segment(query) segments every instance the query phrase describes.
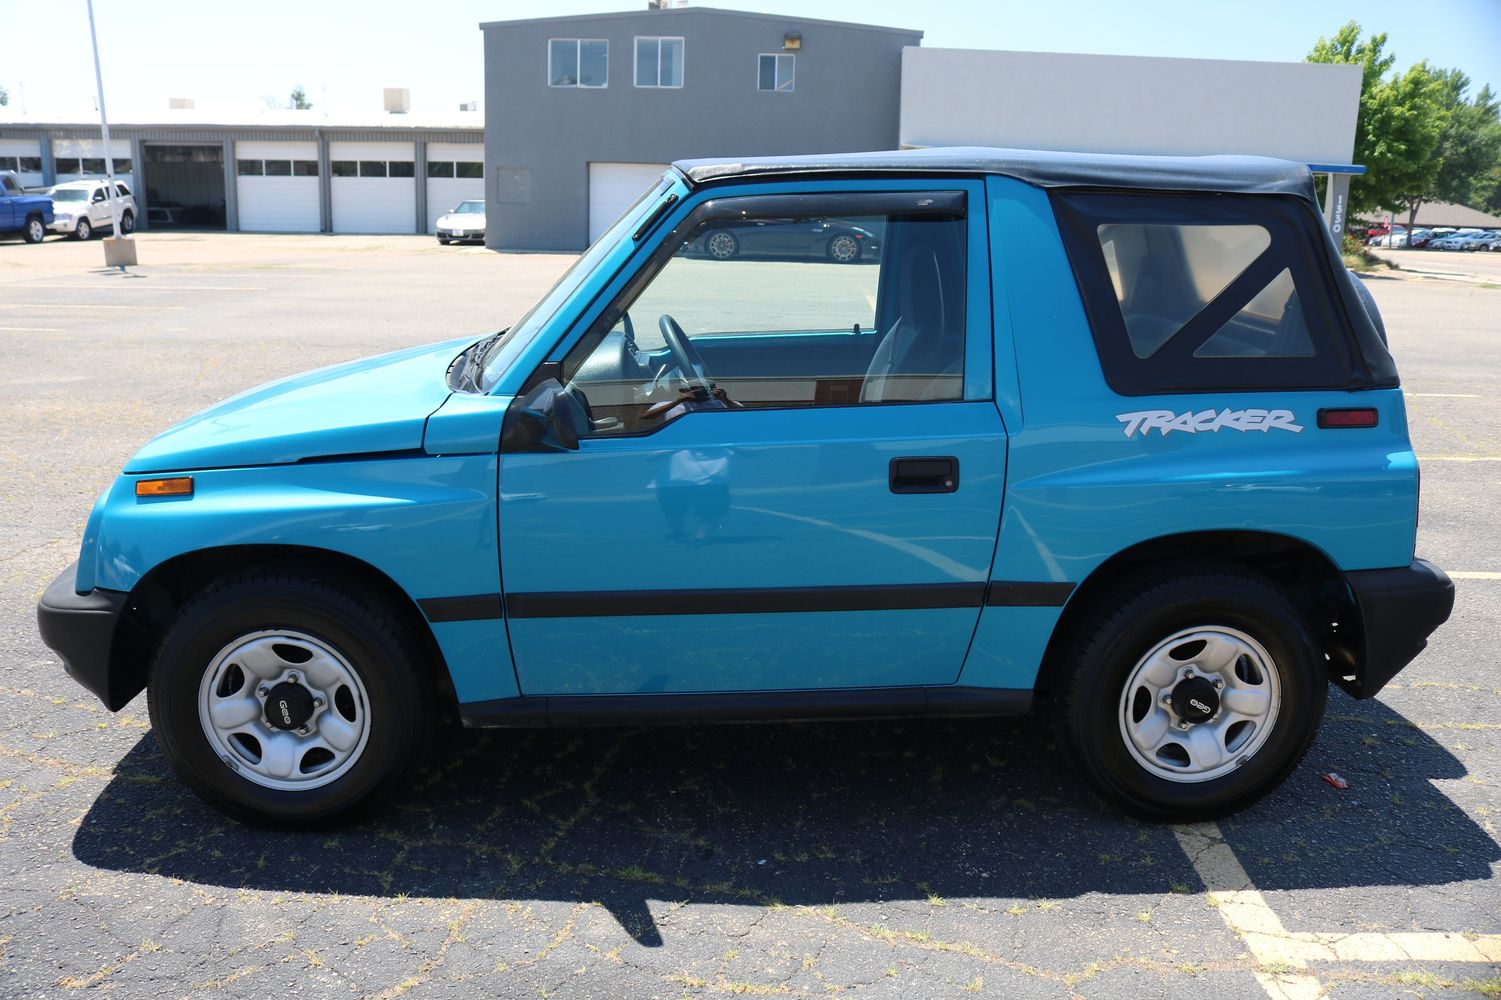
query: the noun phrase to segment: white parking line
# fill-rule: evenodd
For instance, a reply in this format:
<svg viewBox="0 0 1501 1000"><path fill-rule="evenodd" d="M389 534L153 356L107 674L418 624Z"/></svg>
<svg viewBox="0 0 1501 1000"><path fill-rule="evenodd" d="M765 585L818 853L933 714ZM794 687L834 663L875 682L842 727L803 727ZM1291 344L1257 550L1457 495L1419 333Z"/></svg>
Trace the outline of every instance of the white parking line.
<svg viewBox="0 0 1501 1000"><path fill-rule="evenodd" d="M114 291L121 287L134 288L149 291L266 291L265 287L256 286L162 285L148 283L144 285L131 285L111 284L107 285L85 284L26 284L18 287L29 289L98 290Z"/></svg>
<svg viewBox="0 0 1501 1000"><path fill-rule="evenodd" d="M1215 822L1173 826L1174 834L1205 885L1210 903L1217 908L1230 929L1244 942L1261 968L1254 975L1272 1000L1316 1000L1326 995L1321 982L1308 968L1310 961L1501 963L1501 935L1471 935L1431 932L1395 933L1328 933L1288 932L1247 874Z"/></svg>
<svg viewBox="0 0 1501 1000"><path fill-rule="evenodd" d="M1471 463L1501 462L1501 456L1448 455L1419 455L1419 462L1448 462Z"/></svg>
<svg viewBox="0 0 1501 1000"><path fill-rule="evenodd" d="M61 332L61 328L41 327L5 326L0 326L0 331L9 332Z"/></svg>
<svg viewBox="0 0 1501 1000"><path fill-rule="evenodd" d="M1501 580L1501 572L1479 571L1457 571L1448 573L1451 579L1470 580Z"/></svg>
<svg viewBox="0 0 1501 1000"><path fill-rule="evenodd" d="M1481 398L1480 394L1463 393L1421 392L1407 392L1403 394L1407 398Z"/></svg>
<svg viewBox="0 0 1501 1000"><path fill-rule="evenodd" d="M139 309L166 310L181 309L185 307L177 305L94 303L87 304L75 303L32 303L0 302L0 308L53 310L51 309L75 309L88 310L111 309Z"/></svg>

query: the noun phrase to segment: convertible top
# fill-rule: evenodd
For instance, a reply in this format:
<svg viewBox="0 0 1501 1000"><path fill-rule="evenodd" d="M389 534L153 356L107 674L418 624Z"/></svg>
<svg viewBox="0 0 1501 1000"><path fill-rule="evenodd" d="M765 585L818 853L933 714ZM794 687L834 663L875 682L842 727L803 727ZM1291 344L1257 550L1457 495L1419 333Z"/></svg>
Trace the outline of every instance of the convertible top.
<svg viewBox="0 0 1501 1000"><path fill-rule="evenodd" d="M1042 188L1077 187L1295 195L1317 205L1312 175L1307 165L1269 157L1242 155L1161 156L1064 152L976 147L937 147L908 150L750 158L681 160L674 164L694 185L735 178L783 175L884 173L993 174L1007 176Z"/></svg>

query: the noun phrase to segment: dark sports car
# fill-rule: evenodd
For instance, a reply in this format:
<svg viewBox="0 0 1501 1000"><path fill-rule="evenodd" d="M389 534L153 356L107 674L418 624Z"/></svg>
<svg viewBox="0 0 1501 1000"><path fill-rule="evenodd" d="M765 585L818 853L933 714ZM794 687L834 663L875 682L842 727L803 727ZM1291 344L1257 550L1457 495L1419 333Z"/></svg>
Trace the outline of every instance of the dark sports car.
<svg viewBox="0 0 1501 1000"><path fill-rule="evenodd" d="M820 218L816 219L780 219L726 220L723 226L710 229L690 245L689 250L718 260L727 260L742 256L803 259L812 258L847 263L878 259L880 252L880 238L876 232L845 220Z"/></svg>

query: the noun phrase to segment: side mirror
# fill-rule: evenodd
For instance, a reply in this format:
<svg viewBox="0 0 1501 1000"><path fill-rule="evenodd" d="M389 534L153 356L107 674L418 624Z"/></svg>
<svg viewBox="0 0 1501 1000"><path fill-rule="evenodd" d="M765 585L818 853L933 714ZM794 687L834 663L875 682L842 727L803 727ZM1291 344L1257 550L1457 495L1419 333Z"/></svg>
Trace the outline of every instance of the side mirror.
<svg viewBox="0 0 1501 1000"><path fill-rule="evenodd" d="M579 403L555 379L546 379L526 394L516 398L507 411L502 431L501 448L502 453L552 452L578 450L580 428L588 428L588 419Z"/></svg>

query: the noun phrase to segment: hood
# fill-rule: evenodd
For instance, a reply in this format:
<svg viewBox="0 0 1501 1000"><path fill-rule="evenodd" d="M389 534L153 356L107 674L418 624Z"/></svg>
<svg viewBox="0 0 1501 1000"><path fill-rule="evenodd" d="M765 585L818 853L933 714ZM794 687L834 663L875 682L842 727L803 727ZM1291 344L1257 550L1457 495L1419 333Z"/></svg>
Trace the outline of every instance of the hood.
<svg viewBox="0 0 1501 1000"><path fill-rule="evenodd" d="M446 380L447 365L475 339L469 337L342 364L272 382L233 397L182 422L153 439L130 459L124 470L128 474L289 463L320 457L414 450L422 447L425 420L451 395Z"/></svg>

